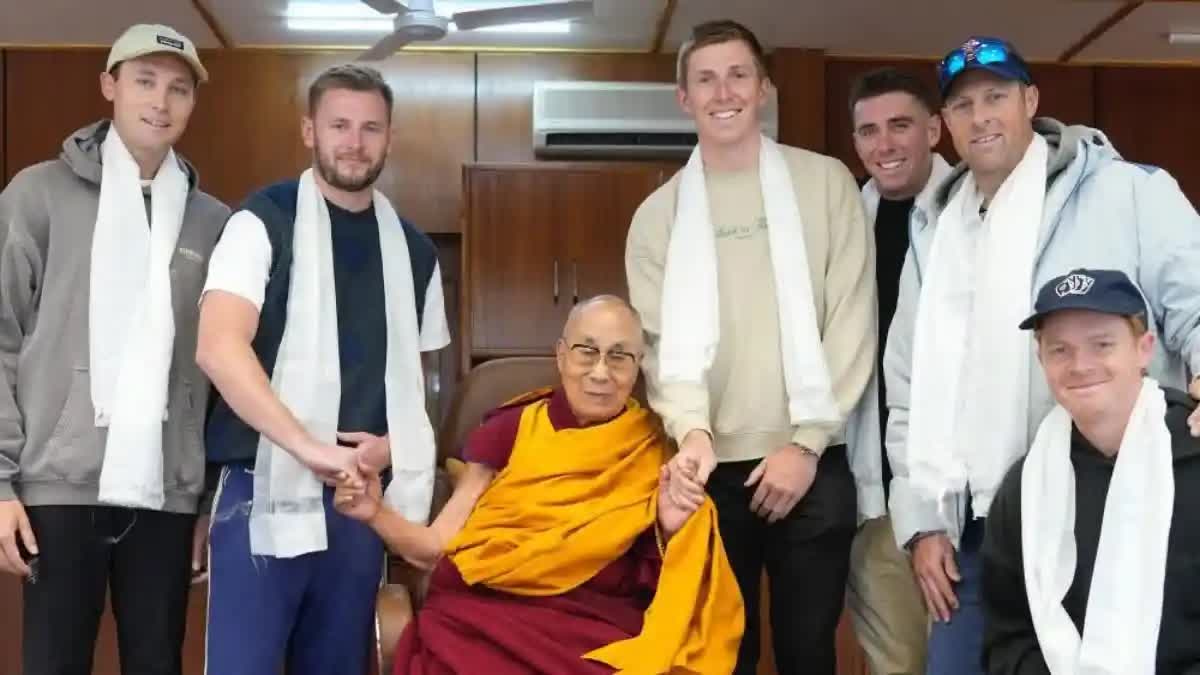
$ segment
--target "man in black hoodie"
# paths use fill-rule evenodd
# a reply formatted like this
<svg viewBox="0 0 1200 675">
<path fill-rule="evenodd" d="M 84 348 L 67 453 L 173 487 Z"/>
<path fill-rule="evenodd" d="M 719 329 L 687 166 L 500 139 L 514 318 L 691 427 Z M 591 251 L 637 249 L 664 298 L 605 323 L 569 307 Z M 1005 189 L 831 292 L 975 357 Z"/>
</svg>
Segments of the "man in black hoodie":
<svg viewBox="0 0 1200 675">
<path fill-rule="evenodd" d="M 1030 453 L 1009 471 L 992 504 L 983 547 L 983 598 L 986 620 L 983 660 L 987 672 L 996 675 L 1107 673 L 1117 675 L 1200 673 L 1200 512 L 1200 441 L 1190 434 L 1187 420 L 1197 402 L 1181 391 L 1161 387 L 1143 374 L 1152 359 L 1154 338 L 1148 331 L 1142 294 L 1122 272 L 1077 269 L 1048 283 L 1040 292 L 1033 315 L 1021 325 L 1036 330 L 1038 356 L 1058 405 L 1041 425 Z"/>
</svg>

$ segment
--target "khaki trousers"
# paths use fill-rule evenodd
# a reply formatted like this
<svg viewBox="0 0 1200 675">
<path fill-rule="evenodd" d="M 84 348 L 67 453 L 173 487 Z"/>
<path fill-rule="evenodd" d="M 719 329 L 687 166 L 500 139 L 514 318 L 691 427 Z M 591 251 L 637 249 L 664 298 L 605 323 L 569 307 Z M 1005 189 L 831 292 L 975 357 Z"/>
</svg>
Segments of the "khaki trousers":
<svg viewBox="0 0 1200 675">
<path fill-rule="evenodd" d="M 852 545 L 850 573 L 848 581 L 847 605 L 857 637 L 873 675 L 924 675 L 926 667 L 926 650 L 929 632 L 927 611 L 907 555 L 896 547 L 890 517 L 885 516 L 865 522 L 859 530 Z"/>
</svg>

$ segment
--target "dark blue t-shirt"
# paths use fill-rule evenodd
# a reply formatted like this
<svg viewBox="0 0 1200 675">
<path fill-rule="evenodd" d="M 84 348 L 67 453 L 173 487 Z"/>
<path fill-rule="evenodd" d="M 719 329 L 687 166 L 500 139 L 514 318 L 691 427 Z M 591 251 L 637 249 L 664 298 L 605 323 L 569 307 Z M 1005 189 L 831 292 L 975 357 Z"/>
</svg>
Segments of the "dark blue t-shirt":
<svg viewBox="0 0 1200 675">
<path fill-rule="evenodd" d="M 338 330 L 341 389 L 338 427 L 339 431 L 365 431 L 379 436 L 387 433 L 385 382 L 387 333 L 382 257 L 377 223 L 373 206 L 362 212 L 350 212 L 326 201 L 330 216 Z M 241 209 L 254 213 L 265 225 L 272 250 L 271 264 L 257 331 L 252 346 L 268 376 L 272 375 L 286 319 L 292 260 L 292 245 L 298 184 L 295 180 L 273 185 L 250 197 Z M 239 419 L 216 390 L 206 426 L 206 451 L 209 464 L 254 462 L 260 434 Z M 403 220 L 410 260 L 393 262 L 412 269 L 416 319 L 420 329 L 427 288 L 437 267 L 436 249 L 430 239 Z"/>
</svg>

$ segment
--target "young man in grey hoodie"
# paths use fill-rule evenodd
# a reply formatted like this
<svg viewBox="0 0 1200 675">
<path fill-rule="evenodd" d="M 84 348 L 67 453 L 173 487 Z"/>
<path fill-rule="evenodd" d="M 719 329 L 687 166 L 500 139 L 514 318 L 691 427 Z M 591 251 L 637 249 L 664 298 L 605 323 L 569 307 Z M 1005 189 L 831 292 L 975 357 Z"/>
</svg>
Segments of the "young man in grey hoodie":
<svg viewBox="0 0 1200 675">
<path fill-rule="evenodd" d="M 1149 324 L 1156 345 L 1148 374 L 1166 386 L 1200 392 L 1195 376 L 1200 368 L 1200 217 L 1166 170 L 1124 161 L 1100 131 L 1035 117 L 1039 93 L 1024 62 L 1011 44 L 997 38 L 975 37 L 949 53 L 939 65 L 944 120 L 963 161 L 939 191 L 930 212 L 913 212 L 911 249 L 902 272 L 900 294 L 884 357 L 889 411 L 887 443 L 892 472 L 890 503 L 897 543 L 911 551 L 914 571 L 934 621 L 928 653 L 928 673 L 955 675 L 980 674 L 983 624 L 980 596 L 980 549 L 989 506 L 1004 474 L 1026 452 L 1041 421 L 1053 405 L 1030 339 L 1015 327 L 1030 312 L 1038 287 L 1076 267 L 1124 271 L 1143 291 L 1150 311 Z M 1088 290 L 1067 285 L 1058 290 L 1066 296 Z M 1200 415 L 1190 417 L 1192 434 L 1200 430 Z"/>
<path fill-rule="evenodd" d="M 129 28 L 113 45 L 99 89 L 113 105 L 113 116 L 69 135 L 58 158 L 22 170 L 0 195 L 0 489 L 0 571 L 23 577 L 23 672 L 27 675 L 85 675 L 92 671 L 92 654 L 107 591 L 116 616 L 122 673 L 144 675 L 180 674 L 197 505 L 204 485 L 203 421 L 208 385 L 194 361 L 199 300 L 209 255 L 230 210 L 197 188 L 197 171 L 172 151 L 194 109 L 197 87 L 208 78 L 191 41 L 167 26 L 139 25 Z"/>
</svg>

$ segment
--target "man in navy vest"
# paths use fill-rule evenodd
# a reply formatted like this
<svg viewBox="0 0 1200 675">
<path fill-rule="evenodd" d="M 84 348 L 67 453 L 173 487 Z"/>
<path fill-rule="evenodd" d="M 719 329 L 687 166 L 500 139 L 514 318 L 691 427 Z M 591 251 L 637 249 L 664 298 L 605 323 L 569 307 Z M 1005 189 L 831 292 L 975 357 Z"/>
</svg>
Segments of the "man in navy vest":
<svg viewBox="0 0 1200 675">
<path fill-rule="evenodd" d="M 328 69 L 312 84 L 303 129 L 304 144 L 313 151 L 313 166 L 298 178 L 257 191 L 229 220 L 212 259 L 202 301 L 197 359 L 219 394 L 205 430 L 210 483 L 214 496 L 209 547 L 210 582 L 206 670 L 224 675 L 366 673 L 373 632 L 374 600 L 384 562 L 383 544 L 369 528 L 336 512 L 331 503 L 332 484 L 361 481 L 363 474 L 389 470 L 391 478 L 386 497 L 405 518 L 424 524 L 430 507 L 435 456 L 432 429 L 425 410 L 420 352 L 439 349 L 449 343 L 436 250 L 429 239 L 397 216 L 387 198 L 372 188 L 385 163 L 390 137 L 392 91 L 377 71 L 357 64 Z"/>
</svg>

